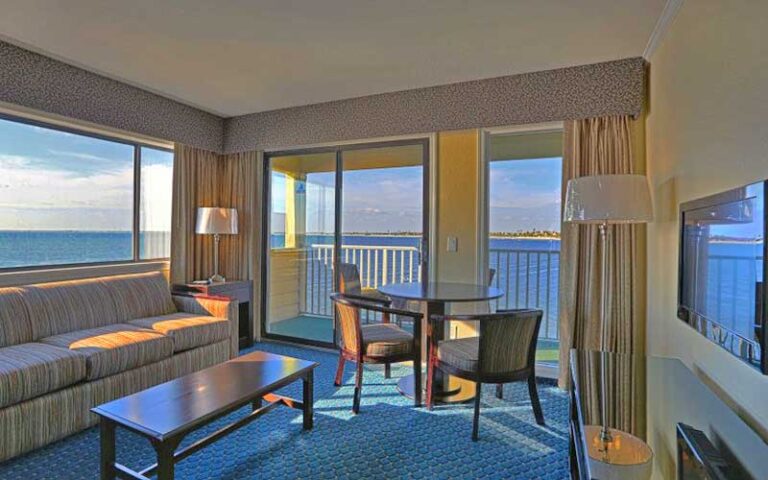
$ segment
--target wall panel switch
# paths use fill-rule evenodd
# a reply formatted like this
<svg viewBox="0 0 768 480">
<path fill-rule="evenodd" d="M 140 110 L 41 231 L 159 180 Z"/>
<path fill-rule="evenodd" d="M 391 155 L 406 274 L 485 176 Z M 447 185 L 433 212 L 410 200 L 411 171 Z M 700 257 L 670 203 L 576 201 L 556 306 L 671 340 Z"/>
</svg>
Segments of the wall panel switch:
<svg viewBox="0 0 768 480">
<path fill-rule="evenodd" d="M 448 237 L 447 238 L 447 251 L 450 252 L 457 252 L 458 250 L 458 241 L 457 237 L 454 237 L 450 236 Z"/>
</svg>

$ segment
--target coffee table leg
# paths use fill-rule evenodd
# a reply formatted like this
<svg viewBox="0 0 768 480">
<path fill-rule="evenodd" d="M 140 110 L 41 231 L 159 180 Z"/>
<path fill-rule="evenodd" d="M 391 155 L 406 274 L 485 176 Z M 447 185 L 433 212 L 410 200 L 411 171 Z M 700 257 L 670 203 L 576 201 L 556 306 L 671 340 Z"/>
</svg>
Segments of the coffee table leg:
<svg viewBox="0 0 768 480">
<path fill-rule="evenodd" d="M 101 480 L 112 480 L 116 478 L 114 465 L 115 465 L 116 456 L 115 423 L 103 417 L 100 420 L 100 476 Z"/>
<path fill-rule="evenodd" d="M 306 375 L 303 380 L 303 428 L 310 431 L 313 427 L 313 372 L 311 369 Z"/>
<path fill-rule="evenodd" d="M 162 442 L 153 442 L 157 457 L 157 480 L 174 480 L 175 468 L 174 458 L 175 448 L 178 442 L 170 441 L 166 441 Z"/>
</svg>

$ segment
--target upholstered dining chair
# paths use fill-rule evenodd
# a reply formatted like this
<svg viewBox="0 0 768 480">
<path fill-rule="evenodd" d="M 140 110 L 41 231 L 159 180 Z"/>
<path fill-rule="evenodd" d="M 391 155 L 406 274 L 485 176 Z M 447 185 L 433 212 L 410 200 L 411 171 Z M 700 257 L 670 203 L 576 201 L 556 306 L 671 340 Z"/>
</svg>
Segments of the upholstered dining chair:
<svg viewBox="0 0 768 480">
<path fill-rule="evenodd" d="M 475 382 L 476 386 L 473 421 L 472 440 L 478 440 L 480 403 L 483 383 L 497 383 L 497 397 L 502 395 L 501 384 L 516 381 L 527 381 L 531 401 L 536 421 L 540 426 L 545 424 L 535 381 L 535 355 L 538 336 L 543 312 L 539 310 L 515 309 L 480 315 L 451 315 L 447 316 L 435 315 L 431 317 L 428 325 L 427 406 L 431 410 L 433 403 L 433 381 L 436 370 Z M 434 332 L 446 321 L 478 321 L 479 336 L 435 342 Z"/>
<path fill-rule="evenodd" d="M 376 288 L 366 288 L 362 287 L 361 277 L 358 266 L 353 263 L 339 263 L 339 292 L 346 295 L 367 297 L 371 297 L 377 300 L 390 300 L 387 296 L 381 293 Z"/>
<path fill-rule="evenodd" d="M 340 354 L 334 385 L 340 387 L 346 360 L 356 363 L 356 372 L 353 409 L 354 414 L 359 413 L 361 392 L 363 381 L 363 367 L 364 363 L 385 365 L 385 376 L 389 378 L 391 363 L 412 361 L 415 380 L 415 406 L 421 406 L 421 313 L 398 310 L 389 307 L 389 300 L 380 300 L 372 298 L 334 293 L 330 296 L 337 311 L 340 330 Z M 410 333 L 390 322 L 391 315 L 399 315 L 413 319 L 414 333 Z M 382 322 L 377 324 L 361 325 L 361 311 L 379 312 Z"/>
</svg>

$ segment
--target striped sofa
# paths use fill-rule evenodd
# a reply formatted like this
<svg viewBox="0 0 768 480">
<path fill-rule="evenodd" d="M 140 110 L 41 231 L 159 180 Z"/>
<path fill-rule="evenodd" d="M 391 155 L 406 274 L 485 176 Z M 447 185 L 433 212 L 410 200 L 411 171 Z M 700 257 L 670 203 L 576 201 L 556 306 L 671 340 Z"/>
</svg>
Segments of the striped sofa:
<svg viewBox="0 0 768 480">
<path fill-rule="evenodd" d="M 0 289 L 0 462 L 49 443 L 95 424 L 98 419 L 88 411 L 91 407 L 227 360 L 237 354 L 238 330 L 237 305 L 227 299 L 171 295 L 165 277 L 159 273 L 116 276 Z"/>
</svg>

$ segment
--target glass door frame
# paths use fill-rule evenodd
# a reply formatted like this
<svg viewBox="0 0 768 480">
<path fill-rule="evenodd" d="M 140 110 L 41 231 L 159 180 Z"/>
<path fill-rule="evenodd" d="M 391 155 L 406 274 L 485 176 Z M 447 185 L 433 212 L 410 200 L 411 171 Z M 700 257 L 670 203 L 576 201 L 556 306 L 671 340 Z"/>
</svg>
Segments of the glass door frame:
<svg viewBox="0 0 768 480">
<path fill-rule="evenodd" d="M 269 310 L 269 259 L 271 248 L 271 170 L 273 158 L 295 155 L 304 155 L 328 153 L 335 153 L 334 242 L 332 263 L 334 272 L 338 272 L 338 266 L 341 262 L 343 198 L 343 154 L 350 151 L 414 145 L 422 145 L 423 191 L 422 222 L 422 234 L 420 258 L 421 270 L 421 281 L 427 281 L 430 277 L 432 208 L 432 180 L 431 176 L 432 136 L 420 136 L 413 138 L 383 141 L 360 142 L 327 146 L 267 151 L 263 155 L 262 198 L 261 224 L 262 228 L 261 248 L 262 262 L 261 283 L 260 322 L 261 338 L 319 347 L 336 348 L 338 343 L 336 311 L 333 309 L 333 343 L 272 333 L 268 332 L 267 325 Z M 333 290 L 337 291 L 338 273 L 333 274 Z"/>
</svg>

